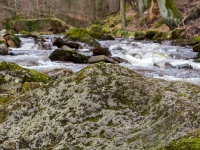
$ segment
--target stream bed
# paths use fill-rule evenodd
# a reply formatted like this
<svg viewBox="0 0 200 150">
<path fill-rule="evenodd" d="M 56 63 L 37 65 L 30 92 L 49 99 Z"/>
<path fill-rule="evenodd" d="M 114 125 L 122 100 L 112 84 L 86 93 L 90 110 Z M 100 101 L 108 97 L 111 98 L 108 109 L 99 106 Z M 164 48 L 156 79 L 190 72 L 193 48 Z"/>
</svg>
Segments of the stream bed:
<svg viewBox="0 0 200 150">
<path fill-rule="evenodd" d="M 131 39 L 118 39 L 111 41 L 99 41 L 102 46 L 108 47 L 112 54 L 112 57 L 119 57 L 128 61 L 118 64 L 128 68 L 148 77 L 160 78 L 171 81 L 184 81 L 192 83 L 200 86 L 200 63 L 194 62 L 193 58 L 195 58 L 198 53 L 193 52 L 191 47 L 187 46 L 186 47 L 174 46 L 170 46 L 170 41 L 166 41 L 161 44 L 150 41 L 135 41 Z M 42 36 L 40 37 L 45 39 L 45 44 L 48 45 L 45 50 L 40 47 L 39 41 L 35 41 L 33 37 L 24 38 L 19 35 L 22 43 L 20 48 L 10 48 L 9 51 L 12 55 L 0 56 L 0 62 L 5 61 L 13 62 L 18 64 L 23 67 L 33 69 L 41 72 L 55 69 L 60 68 L 70 68 L 74 72 L 76 72 L 87 66 L 89 64 L 77 64 L 70 62 L 65 62 L 53 61 L 55 62 L 50 61 L 48 57 L 57 47 L 52 45 L 53 40 L 57 37 L 64 37 L 55 35 Z M 83 43 L 79 43 L 83 46 L 77 51 L 88 56 L 92 56 L 91 48 Z"/>
</svg>

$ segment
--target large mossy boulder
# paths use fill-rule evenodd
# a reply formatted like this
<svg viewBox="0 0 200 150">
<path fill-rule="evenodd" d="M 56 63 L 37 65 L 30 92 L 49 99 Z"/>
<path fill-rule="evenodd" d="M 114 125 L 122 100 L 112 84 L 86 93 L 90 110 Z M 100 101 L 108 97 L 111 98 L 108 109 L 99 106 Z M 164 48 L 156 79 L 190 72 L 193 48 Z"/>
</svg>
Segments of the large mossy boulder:
<svg viewBox="0 0 200 150">
<path fill-rule="evenodd" d="M 53 81 L 44 87 L 22 95 L 16 99 L 9 105 L 0 108 L 0 149 L 7 149 L 41 149 L 113 149 L 117 150 L 126 149 L 141 149 L 150 150 L 165 146 L 174 140 L 185 136 L 191 130 L 200 129 L 200 115 L 199 110 L 200 90 L 198 86 L 183 82 L 170 82 L 159 79 L 148 78 L 128 69 L 115 64 L 99 63 L 90 65 L 78 72 Z"/>
<path fill-rule="evenodd" d="M 75 28 L 76 29 L 69 30 L 69 31 L 66 36 L 67 39 L 69 40 L 81 42 L 85 43 L 91 46 L 98 47 L 100 46 L 99 42 L 98 42 L 95 40 L 99 37 L 95 34 L 97 33 L 92 33 L 88 31 L 83 29 Z"/>
<path fill-rule="evenodd" d="M 75 51 L 63 49 L 57 49 L 55 50 L 50 54 L 49 59 L 53 61 L 70 61 L 76 63 L 86 63 L 88 59 L 88 57 Z"/>
<path fill-rule="evenodd" d="M 87 28 L 87 30 L 92 37 L 96 39 L 103 40 L 114 40 L 114 38 L 110 33 L 109 35 L 109 31 L 106 31 L 102 26 L 98 25 L 94 25 L 96 24 L 92 25 L 91 27 Z"/>
<path fill-rule="evenodd" d="M 5 40 L 8 46 L 11 47 L 19 48 L 21 45 L 21 41 L 18 36 L 17 36 L 13 34 L 7 34 L 5 35 L 4 36 Z"/>
<path fill-rule="evenodd" d="M 10 26 L 15 29 L 15 31 L 19 32 L 22 31 L 31 32 L 38 31 L 52 31 L 54 33 L 64 33 L 67 28 L 68 30 L 68 28 L 67 24 L 63 21 L 56 18 L 47 18 L 43 19 L 19 19 L 13 20 L 10 22 L 14 24 Z"/>
<path fill-rule="evenodd" d="M 45 83 L 49 82 L 49 77 L 46 75 L 42 73 L 32 70 L 23 68 L 20 66 L 14 63 L 8 62 L 1 62 L 0 65 L 0 98 L 4 97 L 11 97 L 15 95 L 20 93 L 22 91 L 22 87 L 25 82 L 41 82 Z"/>
<path fill-rule="evenodd" d="M 93 26 L 89 28 L 88 29 L 88 30 L 77 28 L 70 30 L 69 31 L 66 36 L 66 38 L 70 40 L 77 41 L 81 42 L 86 43 L 91 46 L 98 47 L 101 45 L 96 41 L 96 39 L 101 40 L 114 40 L 113 36 L 109 34 L 103 32 L 103 31 L 102 27 L 97 26 Z"/>
</svg>

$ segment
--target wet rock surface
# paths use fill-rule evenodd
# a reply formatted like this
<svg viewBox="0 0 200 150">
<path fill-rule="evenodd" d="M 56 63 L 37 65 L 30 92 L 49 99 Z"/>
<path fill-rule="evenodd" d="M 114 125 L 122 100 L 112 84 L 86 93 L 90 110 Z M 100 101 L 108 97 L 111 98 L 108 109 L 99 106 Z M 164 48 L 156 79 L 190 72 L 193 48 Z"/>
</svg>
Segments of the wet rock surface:
<svg viewBox="0 0 200 150">
<path fill-rule="evenodd" d="M 0 44 L 0 55 L 7 55 L 8 53 L 8 47 L 4 44 Z"/>
<path fill-rule="evenodd" d="M 70 76 L 66 76 L 51 82 L 45 87 L 37 89 L 27 94 L 22 95 L 16 99 L 14 103 L 0 108 L 1 123 L 0 126 L 0 149 L 94 149 L 151 149 L 155 149 L 170 142 L 175 139 L 183 137 L 189 131 L 199 128 L 200 121 L 199 108 L 200 92 L 199 87 L 191 84 L 180 82 L 168 82 L 163 80 L 144 77 L 130 70 L 115 64 L 101 63 L 97 63 L 89 66 L 78 72 Z"/>
<path fill-rule="evenodd" d="M 86 63 L 88 59 L 87 56 L 81 54 L 75 51 L 68 50 L 62 49 L 57 49 L 53 51 L 49 57 L 50 60 L 55 61 L 70 61 L 76 63 Z"/>
</svg>

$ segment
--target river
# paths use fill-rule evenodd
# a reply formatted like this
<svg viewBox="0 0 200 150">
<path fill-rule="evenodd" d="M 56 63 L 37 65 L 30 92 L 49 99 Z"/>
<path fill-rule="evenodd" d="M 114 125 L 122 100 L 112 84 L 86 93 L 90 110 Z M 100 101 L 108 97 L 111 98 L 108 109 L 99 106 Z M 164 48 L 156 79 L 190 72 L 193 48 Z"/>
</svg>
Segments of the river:
<svg viewBox="0 0 200 150">
<path fill-rule="evenodd" d="M 113 57 L 121 57 L 129 62 L 120 63 L 119 65 L 126 67 L 148 77 L 160 78 L 171 81 L 184 81 L 192 83 L 200 86 L 200 63 L 193 62 L 193 58 L 198 54 L 193 52 L 191 47 L 187 46 L 185 47 L 175 46 L 171 46 L 170 41 L 166 41 L 161 44 L 150 41 L 135 41 L 131 39 L 117 39 L 113 41 L 99 41 L 102 46 L 108 47 L 111 52 Z M 40 38 L 44 38 L 46 45 L 50 45 L 45 50 L 41 48 L 37 41 L 36 41 L 31 37 L 25 38 L 19 35 L 22 43 L 20 48 L 9 48 L 9 50 L 12 55 L 0 56 L 0 62 L 4 61 L 15 62 L 23 67 L 33 69 L 41 72 L 50 70 L 58 68 L 70 68 L 75 73 L 89 64 L 76 64 L 69 62 L 53 62 L 48 59 L 48 57 L 57 47 L 52 45 L 52 41 L 57 37 L 62 37 L 64 36 L 50 35 L 44 35 Z M 92 53 L 89 47 L 85 44 L 81 43 L 82 48 L 77 51 L 91 57 Z"/>
</svg>

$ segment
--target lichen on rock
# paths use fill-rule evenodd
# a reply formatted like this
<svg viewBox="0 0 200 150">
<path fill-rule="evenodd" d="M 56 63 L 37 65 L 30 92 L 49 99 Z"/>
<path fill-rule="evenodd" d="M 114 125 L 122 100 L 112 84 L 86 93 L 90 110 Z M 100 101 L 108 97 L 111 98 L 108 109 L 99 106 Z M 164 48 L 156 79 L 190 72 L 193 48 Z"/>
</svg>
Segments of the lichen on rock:
<svg viewBox="0 0 200 150">
<path fill-rule="evenodd" d="M 184 137 L 189 131 L 200 127 L 200 119 L 199 108 L 200 92 L 199 87 L 188 83 L 180 82 L 170 82 L 159 79 L 148 78 L 128 69 L 115 64 L 101 63 L 97 63 L 88 66 L 80 71 L 69 76 L 65 76 L 49 83 L 44 87 L 36 89 L 32 92 L 26 93 L 17 98 L 13 103 L 4 108 L 4 120 L 0 125 L 0 148 L 5 149 L 29 149 L 33 147 L 36 149 L 115 149 L 142 149 L 151 150 L 165 145 L 178 138 Z"/>
</svg>

